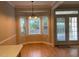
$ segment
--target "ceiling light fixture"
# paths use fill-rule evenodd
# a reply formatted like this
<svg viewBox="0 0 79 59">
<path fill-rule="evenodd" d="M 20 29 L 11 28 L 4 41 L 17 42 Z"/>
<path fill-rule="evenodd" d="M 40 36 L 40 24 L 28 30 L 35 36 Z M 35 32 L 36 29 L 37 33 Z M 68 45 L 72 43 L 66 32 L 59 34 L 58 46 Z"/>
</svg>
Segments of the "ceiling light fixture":
<svg viewBox="0 0 79 59">
<path fill-rule="evenodd" d="M 33 5 L 34 1 L 32 1 L 32 13 L 30 17 L 29 15 L 29 19 L 31 19 L 33 16 L 35 20 L 36 18 L 37 20 L 37 16 L 34 17 L 34 9 Z"/>
</svg>

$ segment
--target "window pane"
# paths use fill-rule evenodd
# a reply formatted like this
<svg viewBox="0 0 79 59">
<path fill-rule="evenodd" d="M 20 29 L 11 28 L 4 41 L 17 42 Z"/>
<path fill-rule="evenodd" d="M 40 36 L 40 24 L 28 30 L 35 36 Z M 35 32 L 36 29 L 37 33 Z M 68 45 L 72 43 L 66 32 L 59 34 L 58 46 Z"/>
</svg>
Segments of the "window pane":
<svg viewBox="0 0 79 59">
<path fill-rule="evenodd" d="M 64 15 L 69 14 L 78 14 L 78 11 L 74 10 L 76 11 L 56 11 L 55 14 L 58 15 L 63 15 L 66 14 Z"/>
<path fill-rule="evenodd" d="M 20 17 L 20 30 L 23 35 L 25 32 L 25 23 L 26 17 Z"/>
<path fill-rule="evenodd" d="M 69 40 L 77 40 L 77 17 L 69 17 Z M 70 26 L 70 24 L 71 24 L 71 25 Z"/>
<path fill-rule="evenodd" d="M 43 30 L 42 31 L 43 34 L 48 34 L 48 17 L 47 16 L 43 16 L 42 23 Z"/>
<path fill-rule="evenodd" d="M 65 19 L 63 18 L 57 18 L 57 40 L 60 41 L 65 41 Z"/>
<path fill-rule="evenodd" d="M 34 19 L 33 16 L 30 20 L 29 18 L 29 34 L 40 34 L 40 18 Z"/>
</svg>

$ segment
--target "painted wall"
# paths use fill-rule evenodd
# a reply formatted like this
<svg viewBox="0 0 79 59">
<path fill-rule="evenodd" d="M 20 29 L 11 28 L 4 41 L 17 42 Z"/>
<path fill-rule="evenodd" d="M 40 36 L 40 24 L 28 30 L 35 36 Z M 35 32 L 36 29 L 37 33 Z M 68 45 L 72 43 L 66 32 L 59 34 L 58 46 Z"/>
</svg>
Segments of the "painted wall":
<svg viewBox="0 0 79 59">
<path fill-rule="evenodd" d="M 15 37 L 16 33 L 15 22 L 15 11 L 14 7 L 13 7 L 6 2 L 0 2 L 0 42 L 4 41 L 4 40 L 8 39 L 12 39 L 11 42 L 14 41 L 12 42 L 16 42 L 16 38 Z M 10 37 L 11 38 L 9 38 L 9 37 Z"/>
</svg>

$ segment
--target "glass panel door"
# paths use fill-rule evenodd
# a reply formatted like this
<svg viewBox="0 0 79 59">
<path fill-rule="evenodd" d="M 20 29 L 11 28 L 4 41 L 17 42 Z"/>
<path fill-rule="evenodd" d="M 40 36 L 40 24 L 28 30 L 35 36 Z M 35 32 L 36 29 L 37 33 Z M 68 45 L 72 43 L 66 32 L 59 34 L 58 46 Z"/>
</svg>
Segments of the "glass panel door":
<svg viewBox="0 0 79 59">
<path fill-rule="evenodd" d="M 57 32 L 56 30 L 57 34 L 57 41 L 65 41 L 65 18 L 61 17 L 59 17 L 58 19 L 57 17 L 56 24 L 57 22 L 56 26 L 57 24 L 56 28 L 57 26 Z"/>
<path fill-rule="evenodd" d="M 77 37 L 77 17 L 69 17 L 69 41 L 77 41 L 78 40 Z"/>
</svg>

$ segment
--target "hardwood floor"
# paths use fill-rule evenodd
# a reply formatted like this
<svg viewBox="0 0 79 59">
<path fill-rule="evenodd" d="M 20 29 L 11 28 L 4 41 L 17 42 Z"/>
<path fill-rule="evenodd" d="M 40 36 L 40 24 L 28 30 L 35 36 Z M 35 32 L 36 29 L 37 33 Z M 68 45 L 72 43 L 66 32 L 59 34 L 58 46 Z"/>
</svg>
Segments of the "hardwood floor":
<svg viewBox="0 0 79 59">
<path fill-rule="evenodd" d="M 79 56 L 79 48 L 77 47 L 71 48 L 73 47 L 69 48 L 60 48 L 56 47 L 54 48 L 48 45 L 42 44 L 27 44 L 29 45 L 24 45 L 23 49 L 21 51 L 21 57 L 75 57 Z"/>
</svg>

